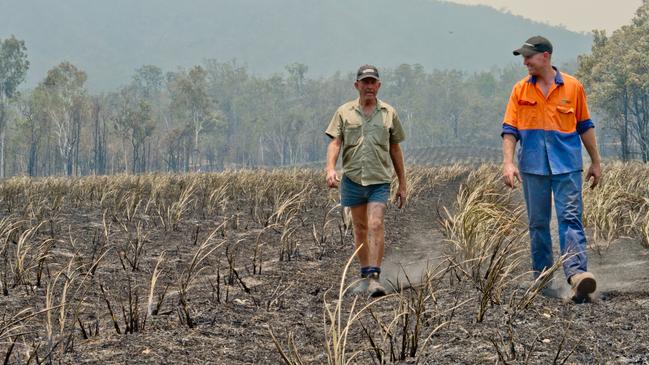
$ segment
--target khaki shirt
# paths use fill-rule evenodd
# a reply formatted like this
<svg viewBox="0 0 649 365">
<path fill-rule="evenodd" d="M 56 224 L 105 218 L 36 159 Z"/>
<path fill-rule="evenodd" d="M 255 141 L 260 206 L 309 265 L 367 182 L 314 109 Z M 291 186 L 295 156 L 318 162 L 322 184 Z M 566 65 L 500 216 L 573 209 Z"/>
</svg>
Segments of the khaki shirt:
<svg viewBox="0 0 649 365">
<path fill-rule="evenodd" d="M 373 114 L 369 117 L 364 116 L 358 99 L 346 103 L 338 108 L 325 132 L 329 137 L 342 139 L 342 161 L 343 173 L 351 180 L 364 186 L 392 182 L 391 160 L 389 151 L 390 145 L 399 143 L 406 138 L 400 121 L 394 108 L 386 103 L 377 99 L 377 106 Z"/>
</svg>

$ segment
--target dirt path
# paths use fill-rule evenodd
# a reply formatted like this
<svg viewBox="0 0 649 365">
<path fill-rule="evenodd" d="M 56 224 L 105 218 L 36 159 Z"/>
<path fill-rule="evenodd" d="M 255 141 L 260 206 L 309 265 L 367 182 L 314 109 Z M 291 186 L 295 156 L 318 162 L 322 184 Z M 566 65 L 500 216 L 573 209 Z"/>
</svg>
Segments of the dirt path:
<svg viewBox="0 0 649 365">
<path fill-rule="evenodd" d="M 427 272 L 435 272 L 439 265 L 443 263 L 448 247 L 440 230 L 437 211 L 443 212 L 443 207 L 450 207 L 465 177 L 459 177 L 439 188 L 434 190 L 430 196 L 424 199 L 418 199 L 417 206 L 405 208 L 410 212 L 401 212 L 396 209 L 391 209 L 386 219 L 386 234 L 387 238 L 386 251 L 382 271 L 381 281 L 388 291 L 393 291 L 419 284 Z M 417 214 L 410 214 L 417 211 Z"/>
<path fill-rule="evenodd" d="M 443 237 L 436 229 L 430 229 L 423 232 L 414 232 L 407 237 L 407 241 L 399 246 L 392 246 L 387 252 L 382 270 L 382 281 L 384 285 L 389 292 L 393 292 L 423 282 L 423 276 L 428 272 L 434 272 L 438 265 L 442 262 L 445 255 L 443 251 L 444 248 Z"/>
<path fill-rule="evenodd" d="M 606 299 L 613 293 L 649 293 L 649 250 L 643 247 L 638 240 L 630 239 L 618 239 L 608 245 L 602 242 L 595 242 L 591 240 L 587 251 L 588 259 L 588 270 L 595 275 L 597 282 L 597 290 L 593 298 Z M 570 295 L 570 288 L 563 274 L 559 274 L 553 285 L 564 299 Z M 551 227 L 553 238 L 553 243 L 555 250 L 555 257 L 558 257 L 558 227 L 554 210 Z"/>
<path fill-rule="evenodd" d="M 645 292 L 649 291 L 649 250 L 641 246 L 639 242 L 632 240 L 624 239 L 613 242 L 608 249 L 604 250 L 601 256 L 596 253 L 591 249 L 589 252 L 589 269 L 595 274 L 598 281 L 599 290 L 604 294 L 611 291 L 630 292 Z"/>
<path fill-rule="evenodd" d="M 419 283 L 426 272 L 437 267 L 443 260 L 447 247 L 437 221 L 436 209 L 451 205 L 449 198 L 455 196 L 461 182 L 454 181 L 429 199 L 417 203 L 426 207 L 417 207 L 417 211 L 429 213 L 422 215 L 405 214 L 393 208 L 386 221 L 388 237 L 393 236 L 392 241 L 388 240 L 382 271 L 382 281 L 385 287 L 392 291 Z M 601 243 L 588 245 L 589 270 L 595 274 L 598 282 L 598 289 L 594 297 L 606 299 L 612 293 L 645 293 L 649 291 L 649 251 L 636 240 L 628 239 L 619 239 L 606 246 Z M 563 274 L 559 272 L 552 285 L 561 299 L 569 298 L 570 288 Z M 555 251 L 555 257 L 559 257 L 558 246 L 558 227 L 554 213 L 551 226 Z M 390 235 L 390 231 L 396 231 L 400 236 Z"/>
</svg>

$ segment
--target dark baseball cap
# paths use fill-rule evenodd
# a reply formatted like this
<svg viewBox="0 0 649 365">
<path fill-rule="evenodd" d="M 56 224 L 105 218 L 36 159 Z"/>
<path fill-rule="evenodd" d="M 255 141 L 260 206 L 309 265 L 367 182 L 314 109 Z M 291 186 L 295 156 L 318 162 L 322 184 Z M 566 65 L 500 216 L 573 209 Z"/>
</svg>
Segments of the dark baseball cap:
<svg viewBox="0 0 649 365">
<path fill-rule="evenodd" d="M 541 36 L 535 36 L 530 38 L 519 48 L 513 51 L 514 56 L 522 55 L 526 57 L 539 53 L 547 52 L 552 54 L 553 48 L 551 42 L 547 39 Z"/>
<path fill-rule="evenodd" d="M 357 80 L 361 80 L 369 77 L 373 78 L 377 80 L 380 80 L 378 70 L 375 66 L 371 65 L 363 65 L 358 69 L 357 74 Z"/>
</svg>

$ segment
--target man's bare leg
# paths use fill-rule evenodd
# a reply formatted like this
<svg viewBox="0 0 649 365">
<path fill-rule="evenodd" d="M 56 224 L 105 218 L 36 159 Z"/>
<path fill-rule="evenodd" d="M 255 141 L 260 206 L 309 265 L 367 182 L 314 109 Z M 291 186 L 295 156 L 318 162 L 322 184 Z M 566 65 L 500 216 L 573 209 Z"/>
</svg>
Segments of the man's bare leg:
<svg viewBox="0 0 649 365">
<path fill-rule="evenodd" d="M 367 291 L 371 297 L 376 297 L 385 295 L 385 290 L 379 281 L 380 269 L 384 252 L 384 226 L 383 221 L 385 209 L 385 205 L 381 203 L 367 203 L 369 204 L 353 207 L 351 208 L 355 242 L 357 248 L 362 245 L 357 254 L 361 265 L 361 272 L 366 284 Z"/>
<path fill-rule="evenodd" d="M 369 262 L 370 252 L 370 247 L 368 243 L 368 205 L 366 204 L 351 207 L 353 230 L 354 238 L 356 249 L 363 245 L 360 249 L 357 254 L 361 267 L 366 267 L 370 266 Z"/>
<path fill-rule="evenodd" d="M 384 226 L 385 204 L 381 203 L 371 202 L 367 204 L 368 226 L 368 244 L 369 248 L 368 259 L 369 266 L 377 267 L 380 268 L 381 266 L 384 254 Z"/>
</svg>

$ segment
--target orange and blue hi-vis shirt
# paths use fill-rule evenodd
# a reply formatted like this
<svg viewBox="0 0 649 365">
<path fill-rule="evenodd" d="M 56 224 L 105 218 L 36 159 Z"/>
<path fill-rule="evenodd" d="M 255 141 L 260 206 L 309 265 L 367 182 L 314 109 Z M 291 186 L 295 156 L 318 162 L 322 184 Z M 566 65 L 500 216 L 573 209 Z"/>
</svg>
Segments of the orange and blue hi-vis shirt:
<svg viewBox="0 0 649 365">
<path fill-rule="evenodd" d="M 518 154 L 519 168 L 521 172 L 539 175 L 552 175 L 568 173 L 582 170 L 581 140 L 579 135 L 594 127 L 589 114 L 583 85 L 575 78 L 566 74 L 562 74 L 556 68 L 555 83 L 550 89 L 546 98 L 536 82 L 536 76 L 525 77 L 515 85 L 512 91 L 503 122 L 502 136 L 509 134 L 513 135 L 521 144 Z"/>
</svg>

